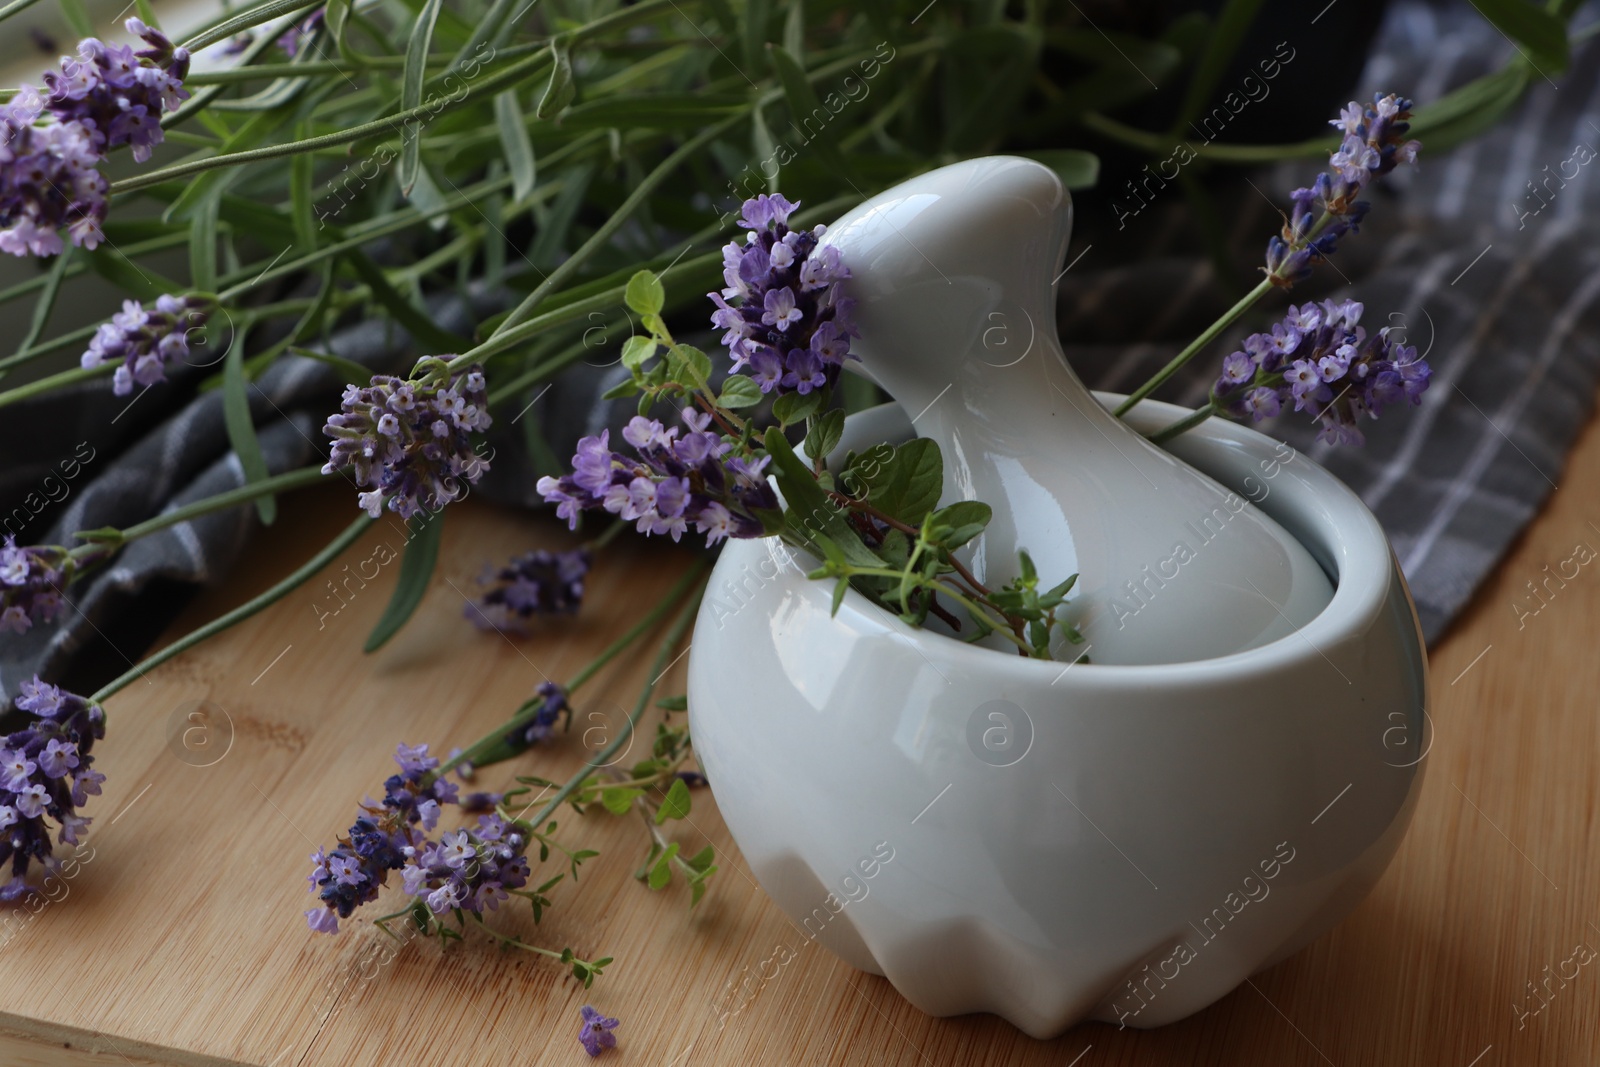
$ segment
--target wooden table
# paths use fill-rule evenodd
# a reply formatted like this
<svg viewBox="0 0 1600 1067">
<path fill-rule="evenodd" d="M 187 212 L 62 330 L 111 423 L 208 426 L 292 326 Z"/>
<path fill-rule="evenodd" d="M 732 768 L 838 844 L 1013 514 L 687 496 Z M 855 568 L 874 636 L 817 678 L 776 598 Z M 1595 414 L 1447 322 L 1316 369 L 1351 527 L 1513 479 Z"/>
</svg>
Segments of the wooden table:
<svg viewBox="0 0 1600 1067">
<path fill-rule="evenodd" d="M 682 885 L 654 894 L 630 877 L 646 846 L 640 821 L 599 813 L 561 818 L 567 838 L 602 850 L 536 929 L 520 909 L 510 929 L 618 962 L 588 993 L 546 960 L 502 952 L 480 937 L 448 948 L 412 941 L 385 963 L 385 936 L 363 921 L 332 938 L 305 929 L 307 855 L 350 823 L 357 798 L 380 789 L 396 741 L 462 745 L 502 719 L 543 677 L 566 678 L 668 586 L 688 555 L 668 547 L 617 547 L 603 559 L 583 614 L 517 642 L 479 633 L 460 617 L 482 562 L 568 538 L 551 522 L 467 503 L 451 513 L 440 572 L 413 622 L 376 656 L 359 651 L 394 582 L 392 563 L 335 616 L 318 617 L 336 603 L 320 580 L 113 698 L 101 766 L 110 780 L 93 805 L 92 858 L 53 902 L 0 947 L 0 1064 L 580 1064 L 578 1007 L 591 1002 L 623 1020 L 609 1062 L 767 1064 L 1339 1065 L 1422 1064 L 1450 1067 L 1600 1063 L 1600 960 L 1600 897 L 1596 695 L 1600 690 L 1600 567 L 1586 566 L 1532 616 L 1512 607 L 1579 545 L 1600 545 L 1600 427 L 1589 427 L 1557 494 L 1433 656 L 1435 738 L 1416 818 L 1397 858 L 1370 898 L 1336 931 L 1196 1016 L 1152 1033 L 1089 1023 L 1052 1042 L 1034 1042 L 993 1017 L 930 1019 L 907 1005 L 885 980 L 855 972 L 798 934 L 756 886 L 705 790 L 675 832 L 690 853 L 712 842 L 723 866 L 706 901 L 691 913 Z M 174 634 L 266 587 L 350 519 L 349 494 L 319 490 L 295 497 L 224 588 L 202 597 Z M 202 700 L 222 707 L 232 723 L 231 748 L 210 767 L 182 761 L 168 745 L 169 724 Z M 583 757 L 576 734 L 481 776 L 495 785 L 520 772 L 563 778 Z M 650 656 L 642 651 L 583 692 L 582 710 L 630 706 Z M 396 531 L 381 523 L 339 563 L 364 561 Z M 759 977 L 786 947 L 798 955 L 768 981 Z M 682 692 L 682 662 L 663 681 L 663 692 Z"/>
</svg>

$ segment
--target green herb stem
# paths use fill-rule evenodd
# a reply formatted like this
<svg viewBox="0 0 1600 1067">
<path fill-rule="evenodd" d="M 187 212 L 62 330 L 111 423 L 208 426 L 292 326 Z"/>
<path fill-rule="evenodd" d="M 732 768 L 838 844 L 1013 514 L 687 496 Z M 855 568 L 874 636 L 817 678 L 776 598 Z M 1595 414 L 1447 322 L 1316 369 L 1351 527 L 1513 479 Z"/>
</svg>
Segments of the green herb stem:
<svg viewBox="0 0 1600 1067">
<path fill-rule="evenodd" d="M 266 608 L 315 575 L 358 539 L 375 520 L 363 514 L 319 552 L 299 568 L 267 590 L 243 604 L 167 645 L 100 689 L 89 698 L 91 702 L 102 702 L 140 678 L 159 665 Z"/>
<path fill-rule="evenodd" d="M 165 512 L 119 531 L 117 536 L 106 539 L 115 545 L 124 544 L 195 518 L 251 502 L 261 497 L 318 483 L 326 477 L 319 466 L 311 466 L 273 476 L 258 482 L 247 483 L 232 490 L 217 494 Z M 102 546 L 96 542 L 90 542 L 71 549 L 72 556 L 79 558 L 95 554 Z"/>
<path fill-rule="evenodd" d="M 1201 350 L 1274 287 L 1271 278 L 1265 278 L 1218 319 L 1192 341 L 1160 370 L 1125 399 L 1113 412 L 1118 417 L 1122 417 L 1140 401 L 1146 398 L 1169 379 Z"/>
</svg>

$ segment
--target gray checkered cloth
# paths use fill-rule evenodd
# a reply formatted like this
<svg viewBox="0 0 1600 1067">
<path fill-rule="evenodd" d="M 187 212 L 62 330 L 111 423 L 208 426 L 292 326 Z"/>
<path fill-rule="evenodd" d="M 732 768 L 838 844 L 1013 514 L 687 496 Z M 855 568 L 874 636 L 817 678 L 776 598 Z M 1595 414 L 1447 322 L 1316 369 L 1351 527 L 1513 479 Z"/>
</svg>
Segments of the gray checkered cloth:
<svg viewBox="0 0 1600 1067">
<path fill-rule="evenodd" d="M 1349 295 L 1364 302 L 1375 325 L 1402 323 L 1436 370 L 1422 406 L 1367 425 L 1366 447 L 1328 450 L 1305 423 L 1287 416 L 1268 428 L 1324 464 L 1361 494 L 1390 534 L 1430 640 L 1439 635 L 1558 481 L 1565 453 L 1591 413 L 1600 348 L 1600 226 L 1585 217 L 1585 200 L 1600 197 L 1587 170 L 1565 184 L 1537 215 L 1518 216 L 1543 202 L 1523 199 L 1531 179 L 1555 172 L 1580 143 L 1600 146 L 1600 41 L 1586 43 L 1561 87 L 1539 83 L 1500 128 L 1446 155 L 1428 155 L 1416 174 L 1397 174 L 1374 205 L 1366 233 L 1351 239 L 1319 279 L 1350 284 L 1301 296 Z M 242 483 L 215 390 L 164 410 L 178 390 L 152 389 L 131 407 L 99 381 L 9 410 L 0 430 L 0 520 L 23 543 L 64 543 L 75 530 L 128 524 Z M 1137 261 L 1119 265 L 1109 253 L 1088 254 L 1063 279 L 1059 326 L 1071 360 L 1086 382 L 1124 392 L 1141 381 L 1230 303 L 1238 283 L 1220 284 L 1206 258 L 1171 240 L 1182 199 L 1142 215 L 1138 241 L 1112 237 L 1110 200 L 1081 197 L 1074 249 L 1121 246 Z M 60 624 L 0 638 L 0 689 L 8 694 L 35 671 L 85 689 L 126 669 L 171 616 L 150 608 L 173 590 L 223 579 L 257 526 L 249 506 L 185 523 L 126 547 L 110 567 L 77 586 Z M 1424 102 L 1501 63 L 1512 46 L 1470 9 L 1409 2 L 1392 7 L 1359 87 L 1400 91 Z M 338 403 L 339 375 L 318 361 L 289 357 L 270 368 L 251 393 L 267 463 L 275 473 L 311 462 L 324 450 L 318 427 Z M 555 455 L 567 455 L 578 436 L 621 423 L 627 411 L 597 399 L 621 370 L 580 366 L 564 375 L 521 416 L 539 423 Z M 1284 166 L 1260 175 L 1227 204 L 1234 243 L 1257 260 L 1289 189 L 1306 181 L 1307 168 Z M 542 463 L 523 447 L 523 429 L 502 418 L 495 432 L 496 459 L 479 493 L 512 505 L 542 507 L 532 487 Z M 413 358 L 403 334 L 369 323 L 337 335 L 332 350 L 378 371 L 402 370 Z M 1191 405 L 1202 402 L 1221 353 L 1282 308 L 1281 300 L 1228 337 L 1162 395 Z M 469 309 L 460 297 L 446 297 L 429 309 L 436 321 L 462 332 L 495 301 Z"/>
</svg>

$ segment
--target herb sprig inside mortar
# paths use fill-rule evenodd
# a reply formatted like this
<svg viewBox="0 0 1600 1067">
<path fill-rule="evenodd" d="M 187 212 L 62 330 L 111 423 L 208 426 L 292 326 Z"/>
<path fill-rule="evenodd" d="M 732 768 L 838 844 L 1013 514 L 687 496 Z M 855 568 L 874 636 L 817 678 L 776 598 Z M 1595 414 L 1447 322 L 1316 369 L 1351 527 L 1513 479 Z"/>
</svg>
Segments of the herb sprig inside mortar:
<svg viewBox="0 0 1600 1067">
<path fill-rule="evenodd" d="M 843 434 L 844 413 L 828 405 L 856 333 L 840 284 L 851 275 L 834 248 L 817 246 L 826 227 L 798 231 L 787 224 L 796 206 L 777 193 L 746 200 L 739 224 L 748 234 L 724 247 L 724 289 L 708 295 L 734 372 L 713 390 L 713 362 L 704 352 L 676 341 L 660 317 L 666 295 L 657 275 L 640 271 L 629 283 L 625 297 L 649 333 L 629 338 L 621 357 L 632 376 L 609 395 L 639 397 L 639 411 L 622 433 L 628 452 L 612 450 L 609 431 L 580 440 L 570 475 L 541 479 L 540 491 L 576 529 L 581 511 L 602 510 L 637 524 L 638 532 L 680 538 L 691 526 L 712 545 L 725 538 L 772 535 L 823 560 L 811 577 L 835 579 L 835 611 L 851 585 L 916 627 L 935 615 L 972 642 L 997 633 L 1027 657 L 1050 658 L 1053 634 L 1081 644 L 1082 635 L 1058 617 L 1077 576 L 1043 590 L 1031 560 L 1022 553 L 1018 578 L 995 590 L 975 578 L 956 552 L 985 529 L 993 510 L 982 502 L 966 501 L 938 508 L 944 468 L 937 444 L 921 439 L 847 455 L 836 472 L 823 465 Z M 791 448 L 784 431 L 803 422 L 809 463 Z M 667 402 L 678 408 L 681 426 L 666 426 L 648 414 Z M 769 400 L 771 420 L 762 429 L 750 412 Z"/>
</svg>

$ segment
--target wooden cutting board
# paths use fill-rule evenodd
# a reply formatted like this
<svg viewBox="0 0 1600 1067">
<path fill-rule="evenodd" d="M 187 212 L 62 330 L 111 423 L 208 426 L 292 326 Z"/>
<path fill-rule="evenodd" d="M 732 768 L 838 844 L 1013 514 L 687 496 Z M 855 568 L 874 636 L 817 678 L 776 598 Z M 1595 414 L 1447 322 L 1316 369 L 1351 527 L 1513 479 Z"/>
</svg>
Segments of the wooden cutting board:
<svg viewBox="0 0 1600 1067">
<path fill-rule="evenodd" d="M 103 796 L 93 801 L 92 858 L 80 865 L 62 897 L 0 935 L 0 1064 L 456 1065 L 581 1063 L 579 1007 L 588 1002 L 622 1019 L 612 1063 L 712 1064 L 1388 1065 L 1600 1063 L 1600 961 L 1579 963 L 1600 946 L 1600 826 L 1597 821 L 1600 565 L 1551 586 L 1536 615 L 1526 585 L 1562 568 L 1579 543 L 1600 548 L 1600 433 L 1591 425 L 1550 504 L 1433 655 L 1434 743 L 1412 831 L 1372 896 L 1336 931 L 1193 1018 L 1148 1034 L 1089 1023 L 1052 1042 L 1034 1042 L 993 1017 L 930 1019 L 907 1005 L 886 981 L 854 971 L 799 934 L 757 887 L 705 790 L 673 832 L 689 853 L 713 843 L 722 867 L 705 902 L 691 912 L 683 885 L 653 894 L 631 876 L 647 846 L 638 818 L 560 816 L 566 840 L 601 850 L 536 928 L 522 908 L 501 924 L 523 937 L 617 961 L 587 993 L 551 963 L 471 938 L 464 944 L 394 943 L 363 921 L 332 938 L 306 931 L 308 854 L 348 826 L 361 795 L 379 791 L 398 740 L 449 750 L 497 724 L 543 679 L 563 680 L 655 600 L 690 558 L 684 549 L 622 542 L 602 555 L 584 612 L 518 641 L 478 632 L 461 615 L 482 565 L 523 549 L 571 543 L 555 523 L 470 502 L 451 509 L 440 570 L 411 625 L 375 656 L 359 651 L 395 580 L 393 563 L 338 602 L 320 580 L 110 700 Z M 174 635 L 263 589 L 343 527 L 355 509 L 347 493 L 320 489 L 293 497 L 226 584 L 197 601 Z M 644 679 L 651 650 L 645 645 L 583 692 L 578 711 L 620 716 Z M 176 756 L 168 731 L 202 701 L 226 712 L 214 763 Z M 562 778 L 584 758 L 576 733 L 480 777 L 491 788 L 522 772 Z M 342 579 L 401 538 L 381 523 L 327 574 Z M 662 682 L 662 693 L 682 692 L 682 660 Z"/>
</svg>

